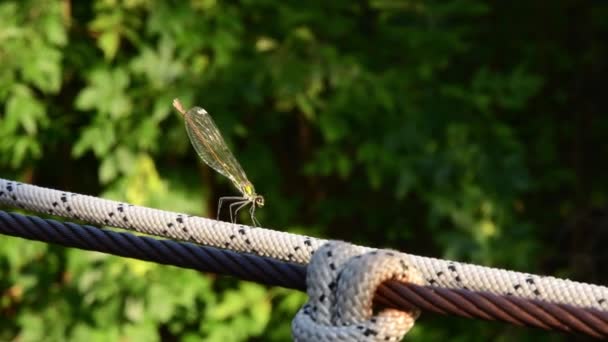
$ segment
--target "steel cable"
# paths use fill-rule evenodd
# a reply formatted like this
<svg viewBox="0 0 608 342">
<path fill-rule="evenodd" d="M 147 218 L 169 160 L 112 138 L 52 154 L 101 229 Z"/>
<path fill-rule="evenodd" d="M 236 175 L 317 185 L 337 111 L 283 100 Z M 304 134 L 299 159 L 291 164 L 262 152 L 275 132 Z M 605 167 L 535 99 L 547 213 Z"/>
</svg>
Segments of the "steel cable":
<svg viewBox="0 0 608 342">
<path fill-rule="evenodd" d="M 184 242 L 140 236 L 128 233 L 102 229 L 87 225 L 82 225 L 0 211 L 0 233 L 13 236 L 87 250 L 102 252 L 119 256 L 133 258 L 218 274 L 229 275 L 245 280 L 303 291 L 305 287 L 306 265 L 281 261 L 270 258 Z M 529 326 L 549 330 L 579 333 L 598 338 L 608 338 L 608 312 L 600 310 L 519 298 L 514 296 L 502 296 L 484 292 L 478 292 L 461 289 L 449 289 L 432 286 L 420 286 L 392 281 L 388 281 L 379 288 L 375 302 L 380 305 L 401 309 L 407 309 L 415 306 L 423 310 L 440 314 L 449 314 L 470 318 L 501 321 L 521 326 Z"/>
</svg>

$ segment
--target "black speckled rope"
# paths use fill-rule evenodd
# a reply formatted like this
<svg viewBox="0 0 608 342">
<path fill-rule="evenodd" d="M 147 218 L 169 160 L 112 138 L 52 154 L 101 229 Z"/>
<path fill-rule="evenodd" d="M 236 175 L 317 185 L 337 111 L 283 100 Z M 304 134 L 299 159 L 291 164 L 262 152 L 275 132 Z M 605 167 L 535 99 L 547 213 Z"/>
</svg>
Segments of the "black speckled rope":
<svg viewBox="0 0 608 342">
<path fill-rule="evenodd" d="M 0 178 L 0 204 L 32 211 L 59 216 L 69 220 L 73 219 L 85 221 L 91 224 L 115 227 L 175 240 L 192 242 L 201 245 L 272 258 L 277 260 L 303 264 L 308 264 L 314 251 L 329 241 L 321 239 L 260 227 L 252 227 L 174 212 L 139 206 L 86 195 L 51 189 Z M 414 255 L 400 252 L 423 276 L 427 284 L 440 288 L 459 289 L 481 292 L 489 292 L 501 296 L 510 296 L 584 308 L 594 308 L 601 311 L 608 311 L 608 287 L 584 283 L 548 276 L 538 275 Z M 363 247 L 370 251 L 375 248 Z"/>
<path fill-rule="evenodd" d="M 8 235 L 88 250 L 96 251 L 207 272 L 235 276 L 241 279 L 299 290 L 305 290 L 306 266 L 254 255 L 170 240 L 162 240 L 120 232 L 100 229 L 95 227 L 0 211 L 0 233 Z M 563 304 L 556 304 L 535 300 L 528 300 L 512 296 L 501 296 L 485 292 L 475 292 L 466 290 L 441 288 L 434 286 L 421 286 L 389 281 L 379 287 L 375 300 L 377 304 L 398 309 L 408 310 L 414 306 L 426 311 L 442 314 L 451 314 L 469 318 L 478 318 L 486 320 L 496 320 L 522 326 L 530 326 L 544 329 L 579 333 L 598 338 L 608 338 L 608 312 L 594 309 L 585 309 Z"/>
</svg>

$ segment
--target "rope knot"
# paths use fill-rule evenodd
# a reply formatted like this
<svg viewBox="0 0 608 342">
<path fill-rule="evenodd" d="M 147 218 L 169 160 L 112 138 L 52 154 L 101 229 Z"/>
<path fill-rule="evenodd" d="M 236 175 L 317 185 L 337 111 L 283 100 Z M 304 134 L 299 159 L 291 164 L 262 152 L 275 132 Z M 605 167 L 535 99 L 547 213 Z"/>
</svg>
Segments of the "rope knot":
<svg viewBox="0 0 608 342">
<path fill-rule="evenodd" d="M 399 341 L 410 330 L 419 314 L 418 308 L 407 312 L 386 308 L 374 314 L 372 304 L 377 287 L 386 280 L 394 279 L 421 285 L 425 282 L 418 270 L 411 266 L 407 259 L 400 253 L 388 250 L 371 250 L 343 242 L 331 241 L 320 247 L 313 256 L 307 270 L 307 287 L 308 301 L 298 312 L 292 323 L 292 333 L 295 341 Z"/>
</svg>

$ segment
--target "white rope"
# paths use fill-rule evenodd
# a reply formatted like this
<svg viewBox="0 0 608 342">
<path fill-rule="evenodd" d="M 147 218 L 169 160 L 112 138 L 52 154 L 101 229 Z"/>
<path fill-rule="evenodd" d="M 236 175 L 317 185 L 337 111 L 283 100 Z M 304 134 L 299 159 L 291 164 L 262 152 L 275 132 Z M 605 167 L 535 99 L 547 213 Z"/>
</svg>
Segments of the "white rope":
<svg viewBox="0 0 608 342">
<path fill-rule="evenodd" d="M 381 283 L 390 279 L 422 285 L 424 281 L 421 274 L 411 266 L 401 253 L 385 250 L 371 250 L 343 242 L 331 241 L 320 247 L 315 253 L 307 268 L 307 277 L 306 277 L 308 301 L 297 313 L 292 323 L 292 333 L 296 342 L 320 341 L 401 341 L 403 337 L 412 327 L 420 311 L 414 308 L 409 312 L 392 309 L 384 309 L 374 315 L 372 309 L 374 294 Z"/>
<path fill-rule="evenodd" d="M 257 228 L 155 209 L 136 206 L 89 196 L 54 190 L 8 180 L 0 179 L 0 203 L 33 211 L 86 221 L 94 224 L 118 227 L 155 235 L 264 256 L 305 264 L 309 262 L 314 251 L 328 241 L 319 239 L 261 228 Z M 500 295 L 513 295 L 521 298 L 536 299 L 554 303 L 568 304 L 579 307 L 608 311 L 608 288 L 600 286 L 553 278 L 418 256 L 402 253 L 403 257 L 421 273 L 427 284 L 447 288 L 467 289 L 475 291 L 485 291 Z"/>
</svg>

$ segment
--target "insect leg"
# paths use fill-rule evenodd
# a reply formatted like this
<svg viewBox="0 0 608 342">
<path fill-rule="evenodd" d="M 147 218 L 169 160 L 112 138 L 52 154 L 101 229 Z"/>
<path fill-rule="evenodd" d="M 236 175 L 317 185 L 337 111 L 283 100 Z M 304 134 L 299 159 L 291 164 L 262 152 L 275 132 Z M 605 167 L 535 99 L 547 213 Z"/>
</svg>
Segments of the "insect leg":
<svg viewBox="0 0 608 342">
<path fill-rule="evenodd" d="M 216 219 L 219 220 L 220 216 L 221 208 L 224 201 L 239 200 L 244 200 L 244 197 L 234 196 L 223 196 L 225 197 L 220 197 L 218 205 L 217 214 L 217 215 Z"/>
<path fill-rule="evenodd" d="M 252 205 L 254 204 L 250 201 L 248 201 L 244 203 L 238 207 L 236 209 L 234 212 L 235 218 L 235 222 L 238 217 L 237 215 L 238 211 L 239 211 L 248 204 L 251 203 Z"/>
<path fill-rule="evenodd" d="M 255 217 L 255 204 L 253 204 L 250 209 L 250 214 L 252 222 L 253 223 L 255 227 L 260 227 L 260 223 L 259 222 Z"/>
<path fill-rule="evenodd" d="M 235 202 L 229 205 L 230 218 L 232 223 L 235 223 L 236 221 L 236 215 L 239 210 L 250 202 L 249 200 L 245 200 L 241 201 Z M 233 212 L 232 208 L 235 206 L 238 206 L 236 210 L 234 212 L 234 218 L 233 216 Z"/>
</svg>

